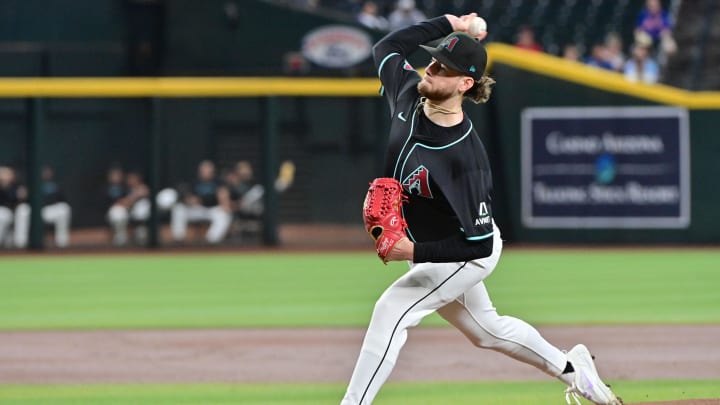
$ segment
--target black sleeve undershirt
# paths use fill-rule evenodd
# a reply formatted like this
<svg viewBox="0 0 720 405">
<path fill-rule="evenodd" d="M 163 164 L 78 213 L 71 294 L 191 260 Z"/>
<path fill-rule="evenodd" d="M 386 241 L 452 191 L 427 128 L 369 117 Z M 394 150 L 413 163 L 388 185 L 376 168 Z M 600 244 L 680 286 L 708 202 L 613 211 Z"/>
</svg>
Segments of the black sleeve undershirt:
<svg viewBox="0 0 720 405">
<path fill-rule="evenodd" d="M 492 254 L 493 244 L 493 237 L 489 237 L 480 241 L 470 241 L 464 238 L 463 234 L 459 233 L 448 238 L 437 241 L 421 242 L 415 243 L 414 248 L 413 262 L 417 263 L 428 262 L 440 263 L 449 262 L 459 262 L 466 261 L 488 257 Z"/>
</svg>

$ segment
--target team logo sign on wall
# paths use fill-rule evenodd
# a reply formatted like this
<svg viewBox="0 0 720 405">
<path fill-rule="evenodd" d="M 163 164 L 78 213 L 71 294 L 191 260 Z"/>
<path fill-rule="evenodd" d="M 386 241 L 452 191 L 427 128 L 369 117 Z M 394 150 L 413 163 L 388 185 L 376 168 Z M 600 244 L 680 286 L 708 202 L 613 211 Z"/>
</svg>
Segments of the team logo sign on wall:
<svg viewBox="0 0 720 405">
<path fill-rule="evenodd" d="M 532 228 L 686 228 L 690 222 L 690 160 L 687 110 L 671 107 L 590 107 L 586 108 L 528 108 L 522 112 L 522 215 L 524 226 Z"/>
<path fill-rule="evenodd" d="M 356 65 L 369 57 L 372 49 L 372 42 L 370 36 L 361 30 L 349 26 L 335 25 L 329 25 L 312 30 L 302 39 L 302 54 L 309 60 L 319 66 L 330 68 L 347 68 Z"/>
</svg>

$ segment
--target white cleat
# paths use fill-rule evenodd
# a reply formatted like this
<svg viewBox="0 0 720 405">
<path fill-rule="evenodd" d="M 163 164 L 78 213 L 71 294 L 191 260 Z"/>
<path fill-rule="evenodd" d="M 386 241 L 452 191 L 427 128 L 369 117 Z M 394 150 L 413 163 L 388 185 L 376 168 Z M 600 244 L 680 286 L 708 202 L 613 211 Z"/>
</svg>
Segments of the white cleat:
<svg viewBox="0 0 720 405">
<path fill-rule="evenodd" d="M 622 400 L 618 398 L 602 380 L 598 374 L 592 357 L 586 346 L 579 344 L 566 353 L 568 360 L 572 365 L 575 371 L 575 375 L 573 383 L 566 391 L 566 402 L 571 405 L 571 396 L 577 405 L 582 405 L 578 397 L 582 397 L 598 405 L 623 405 Z"/>
</svg>

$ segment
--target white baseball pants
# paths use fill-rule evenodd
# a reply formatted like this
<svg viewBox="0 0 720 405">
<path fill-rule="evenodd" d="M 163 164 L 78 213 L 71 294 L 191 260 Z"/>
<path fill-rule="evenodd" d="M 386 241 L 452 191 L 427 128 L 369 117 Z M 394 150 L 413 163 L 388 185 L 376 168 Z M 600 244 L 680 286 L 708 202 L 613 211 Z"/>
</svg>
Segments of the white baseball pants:
<svg viewBox="0 0 720 405">
<path fill-rule="evenodd" d="M 206 234 L 206 240 L 211 243 L 218 243 L 224 238 L 232 222 L 232 214 L 226 211 L 220 206 L 211 207 L 197 206 L 188 206 L 184 204 L 175 204 L 172 209 L 171 214 L 171 231 L 173 238 L 177 241 L 182 241 L 185 237 L 188 223 L 193 222 L 206 221 L 210 221 L 210 226 Z"/>
<path fill-rule="evenodd" d="M 10 241 L 9 234 L 10 227 L 13 221 L 13 213 L 11 209 L 4 206 L 0 206 L 0 247 L 6 246 L 10 245 Z"/>
<path fill-rule="evenodd" d="M 552 376 L 559 378 L 567 363 L 567 357 L 562 351 L 548 343 L 533 327 L 521 320 L 507 316 L 499 316 L 494 308 L 484 284 L 483 280 L 491 274 L 498 262 L 502 251 L 502 242 L 499 229 L 495 228 L 492 255 L 486 258 L 462 263 L 425 263 L 411 264 L 410 270 L 390 286 L 377 301 L 353 374 L 341 405 L 370 405 L 392 370 L 400 351 L 407 338 L 407 329 L 417 325 L 421 319 L 435 311 L 463 333 L 477 347 L 492 349 L 534 366 Z"/>
<path fill-rule="evenodd" d="M 69 233 L 71 218 L 71 209 L 68 203 L 63 202 L 59 202 L 54 204 L 48 205 L 41 209 L 41 214 L 42 220 L 46 223 L 54 225 L 55 233 L 55 244 L 59 247 L 67 247 L 69 243 Z M 24 203 L 17 206 L 15 213 L 15 219 L 14 238 L 15 246 L 19 248 L 23 248 L 27 246 L 29 234 L 31 208 L 29 204 Z"/>
<path fill-rule="evenodd" d="M 117 245 L 123 245 L 127 242 L 128 236 L 127 231 L 129 220 L 141 221 L 145 221 L 149 220 L 151 208 L 149 199 L 145 198 L 139 200 L 128 209 L 128 208 L 121 205 L 114 205 L 108 210 L 107 219 L 113 230 L 113 243 Z"/>
</svg>

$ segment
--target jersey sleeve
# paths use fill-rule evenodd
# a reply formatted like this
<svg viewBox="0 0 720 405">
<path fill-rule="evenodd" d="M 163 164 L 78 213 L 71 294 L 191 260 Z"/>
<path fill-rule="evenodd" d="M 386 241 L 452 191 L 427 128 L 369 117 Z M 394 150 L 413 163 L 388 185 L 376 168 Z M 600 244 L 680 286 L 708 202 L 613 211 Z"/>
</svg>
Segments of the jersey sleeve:
<svg viewBox="0 0 720 405">
<path fill-rule="evenodd" d="M 405 90 L 416 85 L 420 78 L 414 68 L 407 60 L 409 56 L 418 49 L 419 45 L 444 37 L 452 32 L 452 27 L 446 17 L 441 16 L 391 33 L 376 43 L 373 48 L 373 56 L 378 75 L 382 84 L 381 93 L 386 99 L 393 111 L 400 94 Z"/>
</svg>

